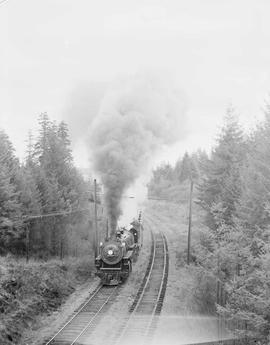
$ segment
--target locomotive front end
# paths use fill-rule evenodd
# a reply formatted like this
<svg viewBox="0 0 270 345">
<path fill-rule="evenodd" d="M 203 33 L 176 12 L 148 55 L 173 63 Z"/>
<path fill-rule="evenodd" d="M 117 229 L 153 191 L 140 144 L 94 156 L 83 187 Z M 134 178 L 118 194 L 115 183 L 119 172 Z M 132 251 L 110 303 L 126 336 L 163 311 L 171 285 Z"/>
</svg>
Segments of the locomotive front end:
<svg viewBox="0 0 270 345">
<path fill-rule="evenodd" d="M 139 229 L 134 229 L 131 231 L 124 228 L 120 228 L 117 232 L 111 236 L 112 237 L 103 244 L 102 242 L 99 249 L 99 254 L 95 261 L 95 265 L 97 270 L 96 275 L 101 278 L 102 284 L 107 285 L 116 285 L 123 281 L 127 279 L 129 275 L 132 270 L 132 261 L 135 261 L 137 257 L 139 248 L 138 243 L 139 233 Z"/>
<path fill-rule="evenodd" d="M 97 270 L 96 275 L 100 277 L 103 284 L 108 285 L 116 285 L 126 276 L 125 271 L 123 268 L 123 259 L 125 252 L 125 245 L 119 241 L 110 241 L 100 245 L 100 255 L 96 258 L 95 263 Z"/>
<path fill-rule="evenodd" d="M 107 243 L 103 246 L 101 246 L 100 251 L 101 258 L 104 262 L 105 263 L 111 266 L 120 262 L 123 256 L 123 247 L 121 243 L 114 242 L 111 242 Z"/>
</svg>

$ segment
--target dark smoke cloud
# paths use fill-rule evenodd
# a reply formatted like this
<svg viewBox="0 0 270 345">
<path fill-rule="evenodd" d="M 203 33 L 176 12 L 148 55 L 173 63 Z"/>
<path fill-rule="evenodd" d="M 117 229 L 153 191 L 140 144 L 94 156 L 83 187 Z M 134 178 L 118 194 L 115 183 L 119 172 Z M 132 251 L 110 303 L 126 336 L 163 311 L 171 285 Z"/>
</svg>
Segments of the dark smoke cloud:
<svg viewBox="0 0 270 345">
<path fill-rule="evenodd" d="M 117 225 L 117 221 L 121 213 L 121 200 L 124 192 L 140 175 L 146 171 L 150 160 L 155 152 L 164 145 L 171 144 L 183 138 L 186 132 L 185 105 L 185 98 L 181 92 L 169 82 L 151 75 L 136 75 L 136 76 L 120 80 L 112 86 L 111 90 L 107 93 L 102 102 L 99 113 L 90 126 L 89 135 L 89 146 L 91 150 L 94 168 L 99 174 L 105 190 L 105 201 L 111 229 L 113 232 Z"/>
</svg>

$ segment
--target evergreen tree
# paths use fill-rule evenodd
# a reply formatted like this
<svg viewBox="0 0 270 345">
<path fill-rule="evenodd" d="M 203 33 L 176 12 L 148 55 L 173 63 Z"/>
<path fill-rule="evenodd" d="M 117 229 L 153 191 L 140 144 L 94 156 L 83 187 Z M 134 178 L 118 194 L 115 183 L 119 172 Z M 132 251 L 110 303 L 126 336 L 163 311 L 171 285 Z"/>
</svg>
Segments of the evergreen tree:
<svg viewBox="0 0 270 345">
<path fill-rule="evenodd" d="M 241 193 L 241 187 L 240 170 L 244 160 L 246 152 L 243 134 L 235 118 L 233 109 L 229 108 L 226 115 L 225 124 L 223 128 L 216 147 L 213 151 L 205 170 L 205 175 L 199 187 L 200 194 L 199 199 L 202 206 L 208 211 L 209 221 L 209 225 L 213 226 L 214 217 L 212 213 L 217 211 L 223 213 L 222 218 L 225 223 L 232 224 L 236 209 Z"/>
<path fill-rule="evenodd" d="M 191 156 L 186 152 L 183 157 L 180 166 L 178 178 L 180 183 L 181 183 L 188 179 L 191 180 L 195 180 L 199 177 L 199 173 L 197 164 L 196 160 L 197 160 L 196 154 L 194 154 Z"/>
<path fill-rule="evenodd" d="M 2 131 L 0 131 L 0 250 L 3 251 L 12 247 L 12 245 L 17 245 L 17 240 L 21 237 L 22 233 L 21 206 L 19 199 L 19 195 L 15 181 L 16 175 L 18 171 L 18 162 L 14 155 L 14 150 L 10 141 L 9 140 L 7 135 Z"/>
<path fill-rule="evenodd" d="M 51 122 L 48 117 L 47 113 L 42 113 L 39 117 L 39 121 L 38 121 L 40 126 L 38 139 L 35 145 L 34 154 L 34 156 L 42 167 L 45 167 L 48 162 L 49 148 L 50 144 L 49 139 L 49 134 L 51 126 Z"/>
<path fill-rule="evenodd" d="M 18 188 L 20 191 L 20 195 L 19 199 L 21 204 L 21 211 L 23 215 L 31 215 L 40 214 L 41 210 L 40 195 L 36 182 L 35 178 L 33 175 L 33 167 L 30 165 L 26 165 L 21 167 L 18 178 Z"/>
<path fill-rule="evenodd" d="M 34 139 L 31 131 L 28 132 L 28 137 L 26 143 L 27 143 L 26 158 L 26 164 L 31 165 L 33 164 L 34 148 Z"/>
<path fill-rule="evenodd" d="M 41 114 L 39 121 L 40 125 L 39 136 L 35 145 L 34 154 L 34 174 L 41 201 L 42 212 L 47 213 L 68 211 L 84 207 L 88 202 L 88 198 L 85 192 L 87 185 L 74 166 L 71 152 L 70 143 L 67 125 L 63 121 L 59 124 L 50 120 L 47 114 Z M 66 238 L 66 218 L 58 218 L 54 217 L 50 219 L 43 220 L 42 225 L 43 231 L 42 236 L 44 244 L 50 249 L 51 255 L 56 255 L 59 249 L 62 245 L 63 238 Z M 79 217 L 75 215 L 69 220 L 72 225 L 80 221 L 84 218 L 80 213 Z"/>
<path fill-rule="evenodd" d="M 270 182 L 270 149 L 269 151 L 270 143 L 270 110 L 268 105 L 265 111 L 265 119 L 255 131 L 249 141 L 247 158 L 242 170 L 242 178 L 241 182 L 242 188 L 242 195 L 238 209 L 238 215 L 247 223 L 253 226 L 256 225 L 264 228 L 269 226 L 270 219 L 269 208 Z"/>
<path fill-rule="evenodd" d="M 194 153 L 191 156 L 192 161 L 193 161 L 196 168 L 197 174 L 197 179 L 201 179 L 200 180 L 204 177 L 204 173 L 209 161 L 209 158 L 207 154 L 204 150 L 199 149 Z"/>
<path fill-rule="evenodd" d="M 35 146 L 34 155 L 39 166 L 39 170 L 37 179 L 41 195 L 43 211 L 45 212 L 49 212 L 57 210 L 63 210 L 70 207 L 70 200 L 67 202 L 68 194 L 72 189 L 70 185 L 71 182 L 70 177 L 72 168 L 72 159 L 67 127 L 65 123 L 61 122 L 59 126 L 57 124 L 50 121 L 48 116 L 46 113 L 41 115 L 39 120 L 40 126 L 39 136 Z"/>
<path fill-rule="evenodd" d="M 36 142 L 29 131 L 27 146 L 27 152 L 25 163 L 21 165 L 15 156 L 13 146 L 4 132 L 0 130 L 0 253 L 11 251 L 15 254 L 23 254 L 26 248 L 26 228 L 29 229 L 30 247 L 30 252 L 38 251 L 40 257 L 47 257 L 49 252 L 52 255 L 63 255 L 64 247 L 68 245 L 72 248 L 72 241 L 78 240 L 82 231 L 89 227 L 89 216 L 81 212 L 75 213 L 79 209 L 88 209 L 89 196 L 86 191 L 90 188 L 73 164 L 67 125 L 63 121 L 59 124 L 50 120 L 47 114 L 42 113 L 39 118 L 39 134 Z M 67 240 L 67 230 L 75 233 L 69 235 L 73 240 Z M 71 216 L 65 216 L 65 212 L 74 211 Z M 58 216 L 46 215 L 57 212 Z M 78 235 L 73 231 L 79 228 Z"/>
<path fill-rule="evenodd" d="M 269 298 L 270 288 L 269 263 L 266 263 L 270 253 L 267 243 L 269 239 L 265 242 L 262 238 L 266 239 L 265 234 L 258 228 L 251 229 L 244 226 L 240 223 L 233 231 L 228 231 L 226 241 L 221 242 L 220 262 L 223 273 L 225 270 L 230 273 L 225 277 L 225 285 L 226 303 L 218 306 L 219 313 L 224 316 L 233 323 L 239 335 L 251 336 L 259 340 L 265 341 L 270 332 L 270 302 Z"/>
</svg>

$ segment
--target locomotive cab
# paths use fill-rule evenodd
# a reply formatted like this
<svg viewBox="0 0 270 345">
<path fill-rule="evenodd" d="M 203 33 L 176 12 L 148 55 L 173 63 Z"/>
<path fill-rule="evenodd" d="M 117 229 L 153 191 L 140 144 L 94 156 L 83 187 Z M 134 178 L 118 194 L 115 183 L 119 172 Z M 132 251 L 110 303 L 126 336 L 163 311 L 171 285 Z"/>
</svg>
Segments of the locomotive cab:
<svg viewBox="0 0 270 345">
<path fill-rule="evenodd" d="M 138 232 L 137 231 L 133 226 L 129 231 L 133 234 L 134 238 L 134 241 L 137 245 L 138 241 Z"/>
<path fill-rule="evenodd" d="M 134 242 L 137 244 L 139 244 L 140 237 L 140 233 L 142 228 L 142 226 L 140 222 L 140 221 L 134 219 L 131 223 L 131 227 L 129 231 L 133 234 L 134 238 Z"/>
</svg>

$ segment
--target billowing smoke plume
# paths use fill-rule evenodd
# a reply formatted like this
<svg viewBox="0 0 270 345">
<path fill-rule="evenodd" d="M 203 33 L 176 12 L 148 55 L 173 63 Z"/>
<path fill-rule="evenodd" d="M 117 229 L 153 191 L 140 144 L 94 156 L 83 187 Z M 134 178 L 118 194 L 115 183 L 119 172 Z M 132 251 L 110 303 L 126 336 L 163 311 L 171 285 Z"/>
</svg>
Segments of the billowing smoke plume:
<svg viewBox="0 0 270 345">
<path fill-rule="evenodd" d="M 99 174 L 104 187 L 105 195 L 105 201 L 111 230 L 114 231 L 117 225 L 117 221 L 121 213 L 121 200 L 124 193 L 146 169 L 152 156 L 162 145 L 171 144 L 183 137 L 185 133 L 185 103 L 183 94 L 167 82 L 156 77 L 138 75 L 134 77 L 119 81 L 112 88 L 103 99 L 98 115 L 91 124 L 89 136 L 93 164 L 95 169 Z"/>
</svg>

